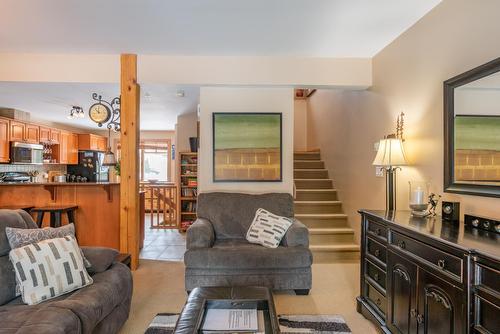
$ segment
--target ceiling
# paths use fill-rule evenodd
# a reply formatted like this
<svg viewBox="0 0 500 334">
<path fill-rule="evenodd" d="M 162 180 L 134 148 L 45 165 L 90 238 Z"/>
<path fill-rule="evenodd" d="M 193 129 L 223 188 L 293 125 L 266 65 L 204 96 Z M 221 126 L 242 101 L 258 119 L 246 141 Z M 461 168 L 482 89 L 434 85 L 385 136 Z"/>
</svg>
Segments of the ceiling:
<svg viewBox="0 0 500 334">
<path fill-rule="evenodd" d="M 49 83 L 0 82 L 0 107 L 17 109 L 31 113 L 31 118 L 67 125 L 73 127 L 89 129 L 98 129 L 97 124 L 91 121 L 88 116 L 88 108 L 95 102 L 92 98 L 92 93 L 96 92 L 102 96 L 104 100 L 110 101 L 120 93 L 118 84 Z M 187 86 L 174 86 L 143 84 L 141 88 L 141 111 L 140 126 L 141 130 L 174 130 L 178 115 L 196 111 L 199 100 L 199 87 Z M 82 107 L 87 115 L 84 119 L 67 119 L 73 105 Z M 177 91 L 184 91 L 184 97 L 177 97 Z"/>
<path fill-rule="evenodd" d="M 372 57 L 441 1 L 439 0 L 237 0 L 45 0 L 1 0 L 0 5 L 0 52 L 57 53 L 120 53 L 190 55 L 232 55 L 347 57 Z"/>
</svg>

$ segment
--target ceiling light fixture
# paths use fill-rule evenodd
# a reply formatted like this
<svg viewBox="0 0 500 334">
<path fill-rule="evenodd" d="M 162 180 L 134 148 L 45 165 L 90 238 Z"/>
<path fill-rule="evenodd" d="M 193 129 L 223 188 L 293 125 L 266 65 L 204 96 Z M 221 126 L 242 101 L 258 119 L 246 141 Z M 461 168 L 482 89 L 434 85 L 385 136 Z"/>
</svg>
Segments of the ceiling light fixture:
<svg viewBox="0 0 500 334">
<path fill-rule="evenodd" d="M 185 94 L 184 90 L 179 90 L 176 92 L 176 96 L 179 97 L 184 97 L 185 95 Z"/>
<path fill-rule="evenodd" d="M 72 106 L 72 110 L 71 108 L 70 113 L 67 117 L 69 119 L 80 118 L 84 118 L 85 116 L 85 112 L 84 114 L 83 108 L 82 108 L 78 106 Z"/>
</svg>

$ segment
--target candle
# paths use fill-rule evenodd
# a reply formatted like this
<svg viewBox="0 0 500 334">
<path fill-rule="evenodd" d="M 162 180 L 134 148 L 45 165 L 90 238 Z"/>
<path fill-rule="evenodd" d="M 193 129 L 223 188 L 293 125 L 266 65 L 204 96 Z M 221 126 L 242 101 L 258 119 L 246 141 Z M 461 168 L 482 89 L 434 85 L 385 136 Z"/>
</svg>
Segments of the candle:
<svg viewBox="0 0 500 334">
<path fill-rule="evenodd" d="M 424 191 L 419 185 L 412 193 L 411 204 L 424 204 Z"/>
</svg>

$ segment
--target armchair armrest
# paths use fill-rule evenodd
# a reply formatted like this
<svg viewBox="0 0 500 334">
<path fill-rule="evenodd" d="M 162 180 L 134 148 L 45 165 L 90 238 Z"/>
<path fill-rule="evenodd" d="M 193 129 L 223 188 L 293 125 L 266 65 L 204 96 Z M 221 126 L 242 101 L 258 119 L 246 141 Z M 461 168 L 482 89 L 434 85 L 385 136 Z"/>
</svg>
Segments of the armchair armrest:
<svg viewBox="0 0 500 334">
<path fill-rule="evenodd" d="M 294 219 L 294 223 L 288 229 L 282 240 L 282 245 L 288 247 L 294 247 L 298 246 L 309 247 L 309 233 L 307 227 L 303 223 L 296 219 Z"/>
<path fill-rule="evenodd" d="M 209 248 L 213 246 L 215 239 L 215 235 L 213 227 L 211 223 L 207 219 L 199 218 L 188 228 L 187 232 L 186 245 L 187 249 L 202 248 Z"/>
<path fill-rule="evenodd" d="M 107 270 L 114 262 L 119 252 L 115 249 L 103 247 L 94 247 L 82 246 L 81 249 L 86 259 L 91 263 L 91 267 L 86 269 L 90 273 L 88 274 L 93 274 L 103 272 Z"/>
</svg>

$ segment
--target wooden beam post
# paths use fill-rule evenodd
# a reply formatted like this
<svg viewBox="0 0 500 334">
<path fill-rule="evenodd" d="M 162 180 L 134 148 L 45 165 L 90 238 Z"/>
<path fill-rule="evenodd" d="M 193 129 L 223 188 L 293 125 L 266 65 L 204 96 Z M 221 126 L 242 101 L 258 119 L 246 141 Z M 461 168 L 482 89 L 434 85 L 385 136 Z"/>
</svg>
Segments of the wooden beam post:
<svg viewBox="0 0 500 334">
<path fill-rule="evenodd" d="M 133 54 L 121 54 L 121 132 L 120 136 L 121 146 L 121 174 L 120 197 L 120 252 L 131 254 L 131 267 L 133 271 L 138 267 L 139 249 L 139 181 L 139 159 L 138 155 L 139 147 L 139 142 L 140 88 L 137 82 L 137 56 Z"/>
</svg>

